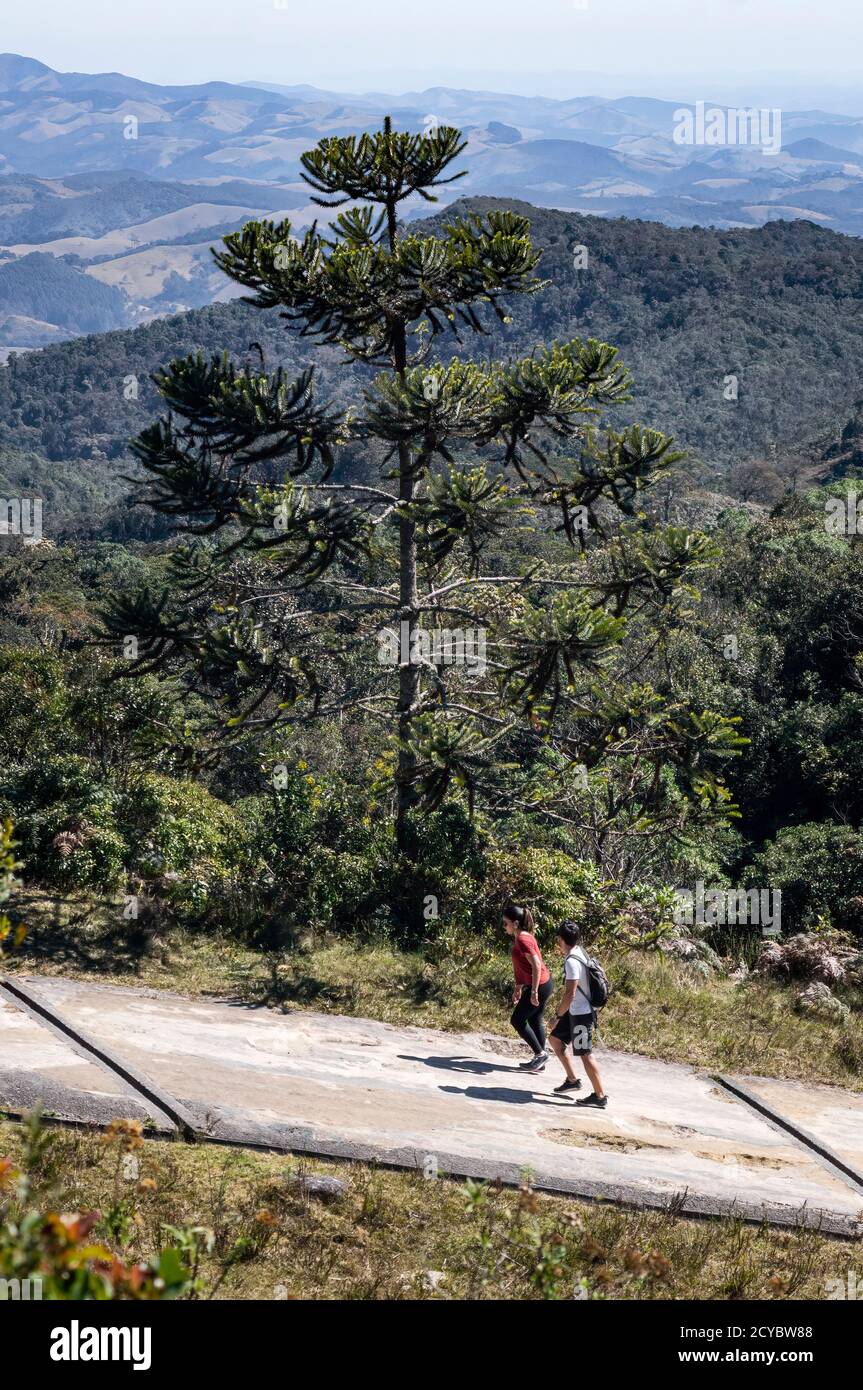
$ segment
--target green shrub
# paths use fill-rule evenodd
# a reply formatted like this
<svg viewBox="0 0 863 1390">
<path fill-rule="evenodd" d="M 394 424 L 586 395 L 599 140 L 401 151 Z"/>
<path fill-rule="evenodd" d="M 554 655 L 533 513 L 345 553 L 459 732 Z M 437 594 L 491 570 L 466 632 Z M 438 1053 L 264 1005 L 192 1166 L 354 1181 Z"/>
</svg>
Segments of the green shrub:
<svg viewBox="0 0 863 1390">
<path fill-rule="evenodd" d="M 484 891 L 489 911 L 497 919 L 507 899 L 530 908 L 540 928 L 547 933 L 568 917 L 582 919 L 599 900 L 603 886 L 601 876 L 595 866 L 579 862 L 560 850 L 528 848 L 517 850 L 494 850 L 489 855 Z"/>
<path fill-rule="evenodd" d="M 449 804 L 415 825 L 419 855 L 415 866 L 397 855 L 391 827 L 383 817 L 370 817 L 361 801 L 336 778 L 315 776 L 301 763 L 284 771 L 278 789 L 238 802 L 237 810 L 248 838 L 249 854 L 262 866 L 257 878 L 258 926 L 264 921 L 264 945 L 292 939 L 309 931 L 382 935 L 409 946 L 434 939 L 442 925 L 471 928 L 480 914 L 484 865 L 480 835 L 459 803 Z"/>
<path fill-rule="evenodd" d="M 78 757 L 53 755 L 0 772 L 0 815 L 14 818 L 20 846 L 20 856 L 29 877 L 64 890 L 117 888 L 123 878 L 126 845 L 117 829 L 117 796 L 87 761 Z"/>
<path fill-rule="evenodd" d="M 639 883 L 624 888 L 604 879 L 596 864 L 573 858 L 561 850 L 528 847 L 520 850 L 497 850 L 489 853 L 487 875 L 482 892 L 486 912 L 496 920 L 507 898 L 531 908 L 545 941 L 561 921 L 571 917 L 585 928 L 590 939 L 603 946 L 618 940 L 631 945 L 651 945 L 669 929 L 674 896 L 672 889 Z"/>
<path fill-rule="evenodd" d="M 63 1213 L 56 1194 L 38 1175 L 56 1162 L 51 1150 L 57 1147 L 57 1135 L 43 1129 L 36 1115 L 26 1122 L 23 1166 L 0 1154 L 0 1279 L 17 1282 L 33 1291 L 32 1296 L 54 1301 L 165 1300 L 184 1297 L 197 1290 L 188 1245 L 195 1232 L 171 1231 L 176 1243 L 163 1246 L 151 1260 L 130 1263 L 118 1253 L 115 1241 L 105 1242 L 101 1233 L 108 1224 L 98 1210 Z M 141 1144 L 142 1125 L 133 1121 L 114 1121 L 106 1138 L 120 1141 L 127 1153 Z"/>
<path fill-rule="evenodd" d="M 4 954 L 4 943 L 12 936 L 12 945 L 20 944 L 20 933 L 13 934 L 12 923 L 3 909 L 3 905 L 11 895 L 16 885 L 14 870 L 19 867 L 14 852 L 17 843 L 13 838 L 13 829 L 11 820 L 0 821 L 0 959 Z"/>
<path fill-rule="evenodd" d="M 68 723 L 68 700 L 62 663 L 56 656 L 39 650 L 3 645 L 0 649 L 0 724 L 8 757 L 23 761 L 39 755 L 55 753 L 69 744 L 71 733 Z"/>
<path fill-rule="evenodd" d="M 127 789 L 117 790 L 88 761 L 78 756 L 51 756 L 0 773 L 0 816 L 14 817 L 22 861 L 31 880 L 64 891 L 114 892 L 136 879 L 156 895 L 170 902 L 177 914 L 189 920 L 224 905 L 227 913 L 254 870 L 242 821 L 235 811 L 195 782 L 176 780 L 157 773 L 147 774 Z"/>
<path fill-rule="evenodd" d="M 765 848 L 745 874 L 746 884 L 782 890 L 783 931 L 808 930 L 818 925 L 820 919 L 828 919 L 832 926 L 863 935 L 863 832 L 846 825 L 826 822 L 804 824 L 784 828 Z"/>
<path fill-rule="evenodd" d="M 236 899 L 246 893 L 256 868 L 250 853 L 249 839 L 241 817 L 234 808 L 219 800 L 198 783 L 173 779 L 163 774 L 148 774 L 119 799 L 118 816 L 127 850 L 127 867 L 131 873 L 157 884 L 159 893 L 167 898 L 177 915 L 188 920 L 223 912 L 226 926 L 232 917 Z"/>
</svg>

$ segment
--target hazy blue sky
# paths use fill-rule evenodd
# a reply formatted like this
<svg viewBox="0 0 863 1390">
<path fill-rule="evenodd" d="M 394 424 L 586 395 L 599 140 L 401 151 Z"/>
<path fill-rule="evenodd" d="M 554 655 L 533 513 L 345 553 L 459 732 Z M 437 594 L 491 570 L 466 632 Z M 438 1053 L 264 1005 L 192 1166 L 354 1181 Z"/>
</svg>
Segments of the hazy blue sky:
<svg viewBox="0 0 863 1390">
<path fill-rule="evenodd" d="M 33 0 L 28 5 L 4 0 L 0 46 L 66 70 L 91 71 L 119 70 L 157 82 L 191 82 L 215 78 L 327 85 L 356 90 L 374 86 L 393 91 L 437 82 L 500 88 L 500 77 L 507 76 L 510 89 L 551 91 L 556 81 L 542 83 L 534 74 L 607 74 L 631 91 L 656 91 L 655 73 L 672 80 L 669 94 L 691 97 L 703 77 L 725 79 L 757 72 L 793 72 L 821 80 L 833 72 L 844 85 L 862 70 L 863 7 L 860 0 L 673 0 L 428 0 L 207 0 Z M 569 78 L 558 76 L 557 81 L 564 96 Z M 678 91 L 685 79 L 691 91 Z"/>
</svg>

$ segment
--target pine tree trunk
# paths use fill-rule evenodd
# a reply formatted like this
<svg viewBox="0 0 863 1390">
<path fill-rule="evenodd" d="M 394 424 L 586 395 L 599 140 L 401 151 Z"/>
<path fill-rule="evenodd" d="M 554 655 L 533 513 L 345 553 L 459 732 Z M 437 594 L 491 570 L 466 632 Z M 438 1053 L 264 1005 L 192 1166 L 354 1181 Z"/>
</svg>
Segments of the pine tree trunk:
<svg viewBox="0 0 863 1390">
<path fill-rule="evenodd" d="M 416 857 L 416 847 L 410 836 L 408 820 L 413 790 L 413 777 L 416 759 L 407 744 L 420 686 L 420 667 L 412 662 L 413 638 L 419 615 L 417 568 L 416 524 L 411 516 L 403 513 L 399 520 L 399 633 L 400 663 L 398 717 L 399 752 L 396 782 L 397 789 L 396 840 L 400 852 L 413 861 Z M 409 445 L 399 445 L 399 501 L 410 506 L 415 497 L 416 483 L 413 458 Z M 393 365 L 396 373 L 403 378 L 407 368 L 407 323 L 402 323 L 396 337 Z M 387 205 L 387 227 L 390 250 L 395 251 L 397 233 L 397 206 L 390 201 Z M 389 133 L 392 125 L 387 117 L 384 129 Z M 407 652 L 401 635 L 407 630 Z"/>
<path fill-rule="evenodd" d="M 407 744 L 414 709 L 419 692 L 420 668 L 411 661 L 413 637 L 418 618 L 416 527 L 412 517 L 404 515 L 400 519 L 399 571 L 400 589 L 400 639 L 407 623 L 407 652 L 401 651 L 398 713 L 399 751 L 397 781 L 398 803 L 397 808 L 396 837 L 399 850 L 409 858 L 415 858 L 415 847 L 410 842 L 408 819 L 415 759 Z M 409 504 L 413 501 L 415 486 L 410 449 L 401 445 L 399 453 L 399 499 Z"/>
</svg>

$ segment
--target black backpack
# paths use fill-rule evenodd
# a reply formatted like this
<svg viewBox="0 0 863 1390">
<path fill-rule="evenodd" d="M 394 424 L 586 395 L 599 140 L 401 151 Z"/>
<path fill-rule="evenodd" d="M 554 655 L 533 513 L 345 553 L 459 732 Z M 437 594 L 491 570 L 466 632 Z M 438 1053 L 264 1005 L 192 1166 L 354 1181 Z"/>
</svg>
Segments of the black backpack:
<svg viewBox="0 0 863 1390">
<path fill-rule="evenodd" d="M 587 993 L 578 986 L 578 988 L 590 1004 L 592 1009 L 597 1011 L 603 1008 L 607 1004 L 611 991 L 611 985 L 603 968 L 598 961 L 584 952 L 588 981 L 588 989 Z"/>
</svg>

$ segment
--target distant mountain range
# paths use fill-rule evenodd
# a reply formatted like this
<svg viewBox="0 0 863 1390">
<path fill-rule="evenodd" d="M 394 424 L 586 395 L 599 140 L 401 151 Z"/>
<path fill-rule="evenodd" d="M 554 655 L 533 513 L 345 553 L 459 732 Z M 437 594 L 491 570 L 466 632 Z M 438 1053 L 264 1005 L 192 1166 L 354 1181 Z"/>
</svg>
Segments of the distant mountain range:
<svg viewBox="0 0 863 1390">
<path fill-rule="evenodd" d="M 164 182 L 116 171 L 51 179 L 15 175 L 0 178 L 0 356 L 17 347 L 33 347 L 86 332 L 125 327 L 227 298 L 237 293 L 214 266 L 210 252 L 213 242 L 252 218 L 289 216 L 309 220 L 308 199 L 280 185 L 228 180 L 215 187 Z M 49 261 L 53 266 L 50 299 L 46 302 L 44 287 Z"/>
<path fill-rule="evenodd" d="M 401 94 L 346 95 L 312 88 L 220 83 L 168 88 L 118 74 L 59 73 L 32 58 L 0 54 L 0 355 L 102 327 L 128 327 L 164 314 L 199 307 L 234 293 L 212 266 L 209 248 L 220 236 L 252 217 L 289 215 L 298 228 L 319 215 L 300 176 L 299 156 L 322 137 L 375 128 L 388 112 L 398 128 L 417 131 L 436 121 L 461 126 L 470 142 L 463 158 L 469 175 L 444 192 L 443 201 L 465 195 L 519 198 L 550 208 L 663 222 L 670 226 L 755 227 L 774 220 L 806 219 L 820 226 L 860 235 L 863 230 L 863 119 L 815 110 L 782 112 L 782 148 L 772 157 L 754 145 L 680 145 L 674 140 L 676 103 L 646 97 L 553 99 L 439 88 Z M 45 255 L 64 266 L 47 288 Z M 428 205 L 405 206 L 406 217 L 426 214 Z"/>
</svg>

